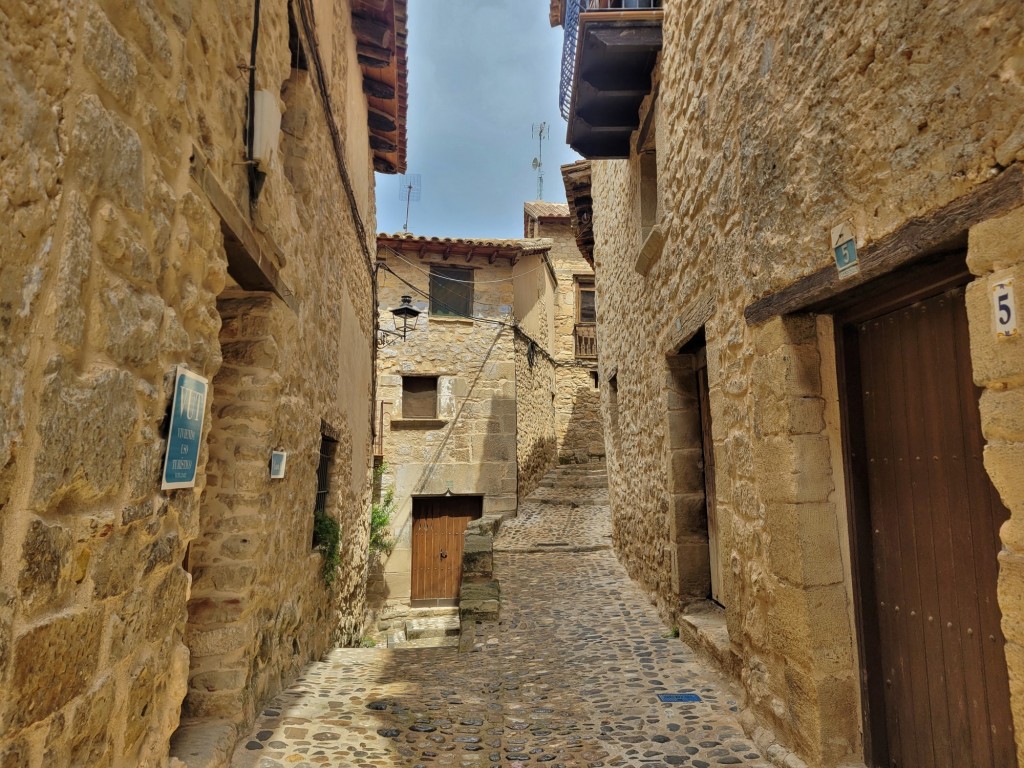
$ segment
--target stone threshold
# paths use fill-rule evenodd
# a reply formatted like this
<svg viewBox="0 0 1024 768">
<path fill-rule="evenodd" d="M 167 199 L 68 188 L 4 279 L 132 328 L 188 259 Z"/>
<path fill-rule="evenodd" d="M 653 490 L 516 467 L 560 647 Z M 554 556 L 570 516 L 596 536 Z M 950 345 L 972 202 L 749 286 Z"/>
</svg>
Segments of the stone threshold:
<svg viewBox="0 0 1024 768">
<path fill-rule="evenodd" d="M 734 680 L 739 680 L 741 667 L 740 658 L 732 646 L 727 627 L 725 609 L 712 601 L 706 600 L 691 604 L 679 618 L 680 637 L 687 645 L 713 660 L 721 670 Z"/>
<path fill-rule="evenodd" d="M 237 726 L 234 722 L 221 719 L 192 718 L 182 719 L 178 728 L 171 737 L 169 768 L 222 768 L 229 763 L 239 736 Z"/>
</svg>

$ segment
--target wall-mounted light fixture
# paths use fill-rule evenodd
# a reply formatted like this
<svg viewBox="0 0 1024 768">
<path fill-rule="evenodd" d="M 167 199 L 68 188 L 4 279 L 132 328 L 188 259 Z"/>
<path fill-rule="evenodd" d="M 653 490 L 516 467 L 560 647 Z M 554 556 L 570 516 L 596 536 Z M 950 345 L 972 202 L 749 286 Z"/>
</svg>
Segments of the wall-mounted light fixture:
<svg viewBox="0 0 1024 768">
<path fill-rule="evenodd" d="M 378 328 L 378 346 L 382 347 L 400 340 L 405 341 L 409 332 L 415 329 L 421 311 L 412 306 L 412 298 L 408 295 L 403 295 L 399 306 L 390 310 L 393 316 L 394 330 Z"/>
</svg>

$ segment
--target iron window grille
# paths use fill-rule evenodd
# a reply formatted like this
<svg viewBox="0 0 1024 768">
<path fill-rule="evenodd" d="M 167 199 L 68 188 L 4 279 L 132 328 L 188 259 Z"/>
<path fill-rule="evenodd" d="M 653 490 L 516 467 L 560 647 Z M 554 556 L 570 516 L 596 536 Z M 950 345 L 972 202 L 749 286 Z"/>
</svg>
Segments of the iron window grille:
<svg viewBox="0 0 1024 768">
<path fill-rule="evenodd" d="M 322 434 L 321 439 L 317 472 L 317 488 L 315 501 L 314 514 L 319 515 L 326 514 L 327 504 L 330 491 L 330 477 L 337 441 L 326 434 Z"/>
</svg>

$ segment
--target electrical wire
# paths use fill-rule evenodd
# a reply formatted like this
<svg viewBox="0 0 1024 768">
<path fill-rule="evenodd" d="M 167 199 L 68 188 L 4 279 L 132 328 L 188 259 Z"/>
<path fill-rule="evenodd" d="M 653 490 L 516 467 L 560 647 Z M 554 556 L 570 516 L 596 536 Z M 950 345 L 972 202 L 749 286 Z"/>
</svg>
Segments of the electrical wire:
<svg viewBox="0 0 1024 768">
<path fill-rule="evenodd" d="M 539 270 L 545 267 L 544 263 L 527 271 L 521 272 L 511 277 L 491 280 L 481 280 L 477 281 L 469 280 L 461 280 L 457 278 L 453 278 L 438 274 L 433 275 L 418 265 L 402 256 L 399 252 L 388 246 L 383 246 L 383 249 L 388 251 L 404 262 L 408 265 L 427 276 L 434 277 L 452 282 L 470 284 L 490 284 L 508 282 L 518 279 L 523 276 Z"/>
<path fill-rule="evenodd" d="M 495 308 L 505 307 L 509 306 L 508 302 L 500 303 L 484 302 L 474 298 L 474 304 L 484 307 Z M 462 280 L 454 279 L 454 282 L 461 284 L 473 286 L 479 284 L 471 280 Z M 418 270 L 431 281 L 436 278 L 440 278 L 440 275 L 429 273 L 422 270 Z M 389 273 L 393 274 L 396 278 L 401 279 L 385 262 L 378 262 L 379 265 L 385 267 Z M 429 294 L 423 293 L 423 297 L 429 297 Z M 422 289 L 417 289 L 415 289 L 422 294 Z M 485 283 L 489 281 L 480 281 L 480 283 Z M 415 267 L 416 265 L 409 265 Z"/>
<path fill-rule="evenodd" d="M 430 294 L 419 288 L 398 275 L 385 264 L 379 262 L 379 268 L 383 268 L 412 290 L 431 301 L 434 305 L 438 306 L 446 310 L 455 316 L 467 319 L 495 324 L 507 327 L 516 327 L 515 323 L 510 323 L 505 321 L 471 315 L 467 315 L 457 310 L 442 302 L 435 297 L 431 298 Z"/>
</svg>

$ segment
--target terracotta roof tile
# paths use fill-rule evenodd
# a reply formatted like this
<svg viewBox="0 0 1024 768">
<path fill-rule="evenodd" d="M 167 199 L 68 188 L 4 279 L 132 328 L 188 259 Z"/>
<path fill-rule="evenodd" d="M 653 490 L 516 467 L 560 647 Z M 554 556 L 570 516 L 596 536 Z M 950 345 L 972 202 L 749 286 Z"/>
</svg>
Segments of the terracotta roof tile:
<svg viewBox="0 0 1024 768">
<path fill-rule="evenodd" d="M 546 218 L 568 218 L 570 213 L 568 204 L 562 203 L 554 203 L 542 201 L 531 201 L 524 204 L 524 212 L 531 217 L 539 219 Z"/>
</svg>

